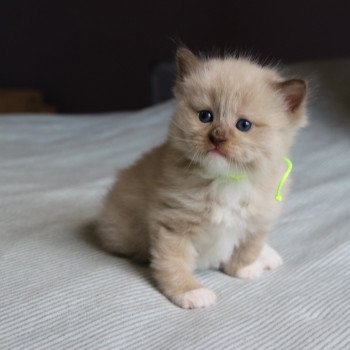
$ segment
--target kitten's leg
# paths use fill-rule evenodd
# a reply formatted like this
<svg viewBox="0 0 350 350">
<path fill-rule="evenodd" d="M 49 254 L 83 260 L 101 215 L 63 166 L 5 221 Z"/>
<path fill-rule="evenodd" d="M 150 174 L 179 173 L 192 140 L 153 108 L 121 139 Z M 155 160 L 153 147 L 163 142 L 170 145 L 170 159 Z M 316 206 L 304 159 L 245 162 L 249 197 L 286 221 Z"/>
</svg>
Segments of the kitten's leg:
<svg viewBox="0 0 350 350">
<path fill-rule="evenodd" d="M 187 309 L 207 307 L 215 303 L 216 299 L 216 295 L 210 290 L 204 287 L 192 276 L 195 260 L 197 254 L 191 242 L 188 238 L 170 233 L 165 229 L 161 229 L 160 233 L 152 246 L 152 257 L 151 266 L 153 270 L 154 277 L 160 289 L 172 302 L 181 307 Z"/>
<path fill-rule="evenodd" d="M 223 268 L 226 273 L 232 276 L 235 276 L 244 279 L 254 279 L 260 277 L 265 269 L 274 269 L 282 264 L 282 259 L 277 252 L 264 242 L 265 238 L 265 234 L 257 234 L 255 235 L 249 235 L 245 241 L 244 241 L 235 249 L 233 254 L 228 262 L 224 264 Z"/>
</svg>

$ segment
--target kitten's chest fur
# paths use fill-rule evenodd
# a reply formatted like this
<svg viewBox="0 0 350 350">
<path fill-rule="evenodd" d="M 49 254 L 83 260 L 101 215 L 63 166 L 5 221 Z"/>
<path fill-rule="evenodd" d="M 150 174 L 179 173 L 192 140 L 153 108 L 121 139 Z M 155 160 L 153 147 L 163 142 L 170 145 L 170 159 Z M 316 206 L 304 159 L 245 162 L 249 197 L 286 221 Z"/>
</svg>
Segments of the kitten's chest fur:
<svg viewBox="0 0 350 350">
<path fill-rule="evenodd" d="M 208 219 L 207 223 L 196 238 L 194 244 L 198 253 L 197 264 L 197 268 L 203 269 L 211 267 L 218 268 L 222 262 L 227 261 L 230 257 L 234 248 L 244 237 L 247 231 L 251 214 L 251 208 L 250 203 L 253 193 L 253 187 L 249 182 L 244 180 L 236 182 L 218 179 L 211 184 L 208 197 Z"/>
</svg>

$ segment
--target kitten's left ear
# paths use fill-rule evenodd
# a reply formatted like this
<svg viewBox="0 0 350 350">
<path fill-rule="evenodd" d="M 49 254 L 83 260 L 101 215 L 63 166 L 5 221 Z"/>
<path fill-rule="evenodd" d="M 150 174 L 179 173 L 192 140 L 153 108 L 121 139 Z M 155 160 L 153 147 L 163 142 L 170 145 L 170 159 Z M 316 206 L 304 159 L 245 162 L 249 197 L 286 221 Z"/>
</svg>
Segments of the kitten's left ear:
<svg viewBox="0 0 350 350">
<path fill-rule="evenodd" d="M 306 84 L 303 80 L 299 79 L 292 79 L 281 82 L 278 82 L 276 85 L 278 91 L 283 97 L 288 109 L 289 113 L 295 113 L 299 110 L 303 103 L 305 99 L 306 93 Z"/>
</svg>

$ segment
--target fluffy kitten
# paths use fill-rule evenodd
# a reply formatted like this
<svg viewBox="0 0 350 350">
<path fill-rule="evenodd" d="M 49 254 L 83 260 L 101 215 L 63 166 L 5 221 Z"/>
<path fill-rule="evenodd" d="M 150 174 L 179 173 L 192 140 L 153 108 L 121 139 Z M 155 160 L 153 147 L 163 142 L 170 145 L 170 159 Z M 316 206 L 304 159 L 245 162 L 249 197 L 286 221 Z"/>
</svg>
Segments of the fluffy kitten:
<svg viewBox="0 0 350 350">
<path fill-rule="evenodd" d="M 165 143 L 147 153 L 132 166 L 120 172 L 118 180 L 107 195 L 104 208 L 99 221 L 99 233 L 104 246 L 110 251 L 144 261 L 150 261 L 154 277 L 160 290 L 175 304 L 184 308 L 208 307 L 216 301 L 215 293 L 204 287 L 193 277 L 192 272 L 198 268 L 219 267 L 229 275 L 247 279 L 259 277 L 265 269 L 275 268 L 282 263 L 280 256 L 264 242 L 267 233 L 281 210 L 281 203 L 275 200 L 276 189 L 286 167 L 281 157 L 288 155 L 296 131 L 306 120 L 304 107 L 305 83 L 301 80 L 284 80 L 277 71 L 256 64 L 246 59 L 224 58 L 205 59 L 197 57 L 188 49 L 180 48 L 176 54 L 178 74 L 175 87 L 176 107 Z M 237 179 L 229 178 L 233 174 Z"/>
</svg>

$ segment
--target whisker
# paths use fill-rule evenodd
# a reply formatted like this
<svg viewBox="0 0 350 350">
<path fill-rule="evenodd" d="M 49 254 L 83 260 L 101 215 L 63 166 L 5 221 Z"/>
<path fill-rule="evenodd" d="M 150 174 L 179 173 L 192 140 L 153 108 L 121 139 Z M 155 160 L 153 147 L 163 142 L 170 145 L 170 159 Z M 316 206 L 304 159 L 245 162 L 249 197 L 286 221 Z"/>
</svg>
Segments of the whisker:
<svg viewBox="0 0 350 350">
<path fill-rule="evenodd" d="M 197 147 L 196 150 L 194 154 L 191 158 L 191 160 L 189 164 L 186 169 L 189 170 L 193 162 L 195 162 L 195 159 L 198 154 L 199 151 Z"/>
<path fill-rule="evenodd" d="M 180 158 L 176 159 L 176 161 L 179 161 L 186 157 L 188 157 L 192 152 L 193 151 L 195 150 L 195 147 L 192 146 L 188 151 L 183 154 Z M 191 146 L 190 144 L 189 146 Z"/>
</svg>

